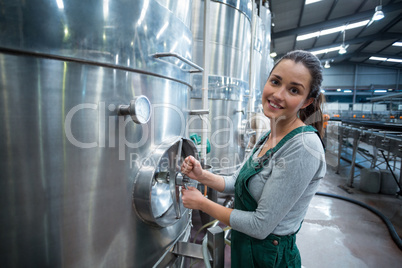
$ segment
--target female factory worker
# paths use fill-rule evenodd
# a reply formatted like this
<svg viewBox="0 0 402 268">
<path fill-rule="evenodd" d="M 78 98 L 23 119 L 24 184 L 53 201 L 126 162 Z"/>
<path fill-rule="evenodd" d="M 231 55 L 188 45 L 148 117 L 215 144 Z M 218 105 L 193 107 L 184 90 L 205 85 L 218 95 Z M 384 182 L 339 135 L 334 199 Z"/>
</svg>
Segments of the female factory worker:
<svg viewBox="0 0 402 268">
<path fill-rule="evenodd" d="M 247 157 L 241 168 L 232 176 L 220 176 L 203 170 L 199 162 L 192 156 L 186 158 L 181 167 L 182 173 L 218 191 L 226 193 L 234 193 L 235 199 L 234 209 L 222 206 L 206 198 L 194 187 L 181 191 L 184 207 L 201 210 L 227 225 L 232 226 L 231 245 L 231 267 L 301 267 L 300 255 L 295 242 L 295 236 L 300 228 L 310 202 L 318 188 L 319 180 L 325 175 L 326 169 L 323 146 L 320 137 L 322 129 L 322 115 L 320 107 L 323 98 L 320 93 L 320 87 L 322 80 L 322 68 L 319 60 L 309 52 L 301 51 L 294 51 L 287 54 L 277 62 L 271 72 L 262 94 L 263 113 L 270 119 L 271 131 L 262 136 L 249 157 Z"/>
</svg>

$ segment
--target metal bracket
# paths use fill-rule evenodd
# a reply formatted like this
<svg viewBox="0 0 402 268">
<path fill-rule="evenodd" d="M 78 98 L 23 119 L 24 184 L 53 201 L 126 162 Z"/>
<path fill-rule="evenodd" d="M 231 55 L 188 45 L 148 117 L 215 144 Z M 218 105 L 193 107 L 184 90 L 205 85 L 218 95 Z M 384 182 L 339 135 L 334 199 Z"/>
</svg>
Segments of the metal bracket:
<svg viewBox="0 0 402 268">
<path fill-rule="evenodd" d="M 190 110 L 189 113 L 191 115 L 198 115 L 209 114 L 209 110 Z"/>
<path fill-rule="evenodd" d="M 202 245 L 188 242 L 181 242 L 181 241 L 176 243 L 175 247 L 173 249 L 172 253 L 176 255 L 181 256 L 199 259 L 203 259 L 202 250 Z M 209 257 L 209 261 L 212 261 L 212 257 L 211 257 L 210 253 L 208 253 Z"/>
<path fill-rule="evenodd" d="M 156 53 L 151 55 L 152 57 L 157 58 L 170 57 L 174 57 L 178 59 L 192 67 L 196 69 L 197 70 L 191 70 L 188 72 L 192 73 L 196 73 L 203 72 L 204 70 L 203 68 L 194 63 L 180 55 L 176 53 L 168 52 L 164 52 L 160 53 Z"/>
<path fill-rule="evenodd" d="M 223 268 L 224 266 L 225 240 L 224 242 L 224 232 L 222 228 L 218 226 L 215 226 L 207 229 L 207 235 L 208 257 L 209 261 L 212 262 L 211 267 L 214 268 Z M 177 242 L 175 246 L 172 251 L 172 253 L 181 256 L 194 258 L 199 259 L 203 259 L 202 249 L 202 245 L 193 243 L 185 242 Z"/>
<path fill-rule="evenodd" d="M 208 248 L 211 253 L 212 251 L 212 263 L 211 267 L 216 268 L 220 267 L 224 268 L 224 257 L 225 249 L 224 232 L 222 228 L 218 226 L 217 226 L 212 227 L 207 229 L 208 244 Z"/>
</svg>

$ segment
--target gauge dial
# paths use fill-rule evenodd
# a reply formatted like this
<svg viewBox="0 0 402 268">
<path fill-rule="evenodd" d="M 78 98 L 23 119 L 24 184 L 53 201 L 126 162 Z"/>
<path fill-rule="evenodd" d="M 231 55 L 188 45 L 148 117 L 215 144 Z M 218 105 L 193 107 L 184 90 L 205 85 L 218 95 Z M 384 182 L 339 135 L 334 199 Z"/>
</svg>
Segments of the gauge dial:
<svg viewBox="0 0 402 268">
<path fill-rule="evenodd" d="M 151 104 L 147 97 L 143 95 L 141 96 L 135 97 L 130 103 L 130 113 L 132 118 L 136 123 L 141 124 L 145 124 L 150 120 L 151 112 Z"/>
</svg>

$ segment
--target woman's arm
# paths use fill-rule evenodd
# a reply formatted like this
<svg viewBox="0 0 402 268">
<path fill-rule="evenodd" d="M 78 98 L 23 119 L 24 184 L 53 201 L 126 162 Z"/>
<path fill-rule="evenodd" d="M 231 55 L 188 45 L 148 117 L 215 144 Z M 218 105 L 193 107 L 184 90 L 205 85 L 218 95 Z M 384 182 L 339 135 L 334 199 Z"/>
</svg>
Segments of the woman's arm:
<svg viewBox="0 0 402 268">
<path fill-rule="evenodd" d="M 181 172 L 186 175 L 192 179 L 196 180 L 201 183 L 218 191 L 221 192 L 225 189 L 225 182 L 223 177 L 202 169 L 200 162 L 197 160 L 192 156 L 188 156 L 184 161 L 181 167 Z"/>
<path fill-rule="evenodd" d="M 193 209 L 200 210 L 225 224 L 229 226 L 230 222 L 230 215 L 233 209 L 228 208 L 218 204 L 203 196 L 200 191 L 193 187 L 188 187 L 188 190 L 183 188 L 182 191 L 182 201 L 184 206 L 188 208 Z M 198 181 L 201 183 L 218 191 L 221 192 L 225 189 L 225 181 L 223 177 L 202 169 L 201 164 L 192 156 L 188 156 L 184 161 L 181 167 L 181 172 L 189 177 Z"/>
<path fill-rule="evenodd" d="M 188 187 L 188 190 L 182 188 L 182 201 L 184 206 L 191 209 L 195 209 L 200 210 L 208 214 L 214 218 L 230 227 L 230 215 L 233 209 L 225 207 L 210 200 L 202 195 L 200 191 L 193 187 Z"/>
<path fill-rule="evenodd" d="M 310 201 L 318 187 L 319 181 L 325 174 L 325 155 L 317 135 L 312 132 L 291 140 L 279 151 L 275 155 L 259 174 L 258 174 L 250 181 L 248 186 L 251 194 L 259 205 L 255 211 L 246 211 L 234 210 L 231 214 L 230 222 L 233 229 L 244 233 L 255 238 L 262 239 L 275 230 L 280 225 L 283 231 L 293 229 L 292 231 L 296 231 L 307 210 Z M 285 235 L 290 233 L 275 233 L 279 235 Z"/>
</svg>

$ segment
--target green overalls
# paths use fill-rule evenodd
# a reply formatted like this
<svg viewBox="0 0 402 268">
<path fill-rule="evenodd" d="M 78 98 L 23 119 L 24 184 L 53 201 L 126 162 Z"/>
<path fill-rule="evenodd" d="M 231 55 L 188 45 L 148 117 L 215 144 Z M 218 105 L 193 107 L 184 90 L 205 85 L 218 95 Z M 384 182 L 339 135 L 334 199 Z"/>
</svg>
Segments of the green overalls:
<svg viewBox="0 0 402 268">
<path fill-rule="evenodd" d="M 231 239 L 231 267 L 297 267 L 301 267 L 301 260 L 299 251 L 296 245 L 296 233 L 285 236 L 280 236 L 271 234 L 262 240 L 251 237 L 238 231 L 232 230 Z M 302 132 L 318 132 L 313 126 L 303 126 L 293 130 L 289 133 L 273 148 L 267 151 L 265 155 L 261 157 L 257 163 L 251 159 L 260 146 L 264 143 L 270 132 L 262 137 L 251 155 L 242 168 L 235 183 L 235 201 L 234 208 L 239 210 L 250 211 L 255 211 L 258 205 L 250 193 L 248 187 L 248 183 L 251 177 L 260 172 L 270 159 L 274 153 L 280 149 L 283 145 L 287 141 L 296 135 Z"/>
</svg>

